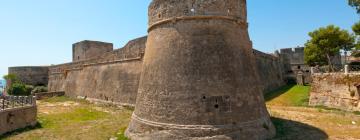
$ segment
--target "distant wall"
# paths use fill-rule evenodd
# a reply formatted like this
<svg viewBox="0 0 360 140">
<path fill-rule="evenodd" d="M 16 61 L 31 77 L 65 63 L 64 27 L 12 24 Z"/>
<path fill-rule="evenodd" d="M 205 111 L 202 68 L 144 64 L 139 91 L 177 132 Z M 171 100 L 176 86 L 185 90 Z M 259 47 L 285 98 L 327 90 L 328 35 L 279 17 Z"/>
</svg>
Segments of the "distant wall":
<svg viewBox="0 0 360 140">
<path fill-rule="evenodd" d="M 325 106 L 329 107 L 352 111 L 360 111 L 360 95 L 359 97 L 360 90 L 360 74 L 354 74 L 346 75 L 342 73 L 329 73 L 325 74 L 313 74 L 312 77 L 313 80 L 310 95 L 310 105 L 315 106 Z"/>
<path fill-rule="evenodd" d="M 104 53 L 113 51 L 113 45 L 114 44 L 110 43 L 95 41 L 90 41 L 86 40 L 84 41 L 83 41 L 73 44 L 73 62 L 86 60 L 88 59 L 95 58 L 102 55 Z"/>
<path fill-rule="evenodd" d="M 263 88 L 263 92 L 264 94 L 274 90 L 284 85 L 285 85 L 285 83 L 283 77 L 283 73 L 282 66 L 283 66 L 279 58 L 275 56 L 258 51 L 254 49 L 253 52 L 255 56 L 256 60 L 257 67 L 260 79 L 261 87 Z"/>
<path fill-rule="evenodd" d="M 49 71 L 48 67 L 36 66 L 27 66 L 25 67 L 12 67 L 8 68 L 8 74 L 14 74 L 18 77 L 20 81 L 28 85 L 35 85 L 33 86 L 40 85 L 47 85 L 48 83 L 48 71 Z"/>
<path fill-rule="evenodd" d="M 2 111 L 0 111 L 0 135 L 1 135 L 5 133 L 13 131 L 18 129 L 23 128 L 30 126 L 35 126 L 37 122 L 37 110 L 36 106 L 32 106 L 30 107 L 26 107 L 10 109 Z"/>
<path fill-rule="evenodd" d="M 48 85 L 49 91 L 65 91 L 65 94 L 72 97 L 78 97 L 78 96 L 112 102 L 119 104 L 135 104 L 137 92 L 137 88 L 139 83 L 142 65 L 142 59 L 145 47 L 146 37 L 142 37 L 131 41 L 124 47 L 88 60 L 58 65 L 50 67 L 49 86 Z"/>
<path fill-rule="evenodd" d="M 278 53 L 281 62 L 283 63 L 282 69 L 284 73 L 283 75 L 285 80 L 289 83 L 291 83 L 296 82 L 296 78 L 299 72 L 301 71 L 303 74 L 305 79 L 304 80 L 305 83 L 310 83 L 311 81 L 310 66 L 306 64 L 305 63 L 304 47 L 297 47 L 295 48 L 287 48 L 281 49 L 279 55 Z"/>
</svg>

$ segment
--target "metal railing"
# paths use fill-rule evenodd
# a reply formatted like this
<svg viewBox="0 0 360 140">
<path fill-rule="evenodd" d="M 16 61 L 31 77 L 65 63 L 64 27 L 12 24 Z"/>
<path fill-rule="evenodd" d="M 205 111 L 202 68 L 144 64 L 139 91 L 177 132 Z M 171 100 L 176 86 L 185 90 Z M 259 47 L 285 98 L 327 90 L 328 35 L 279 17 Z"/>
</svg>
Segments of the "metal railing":
<svg viewBox="0 0 360 140">
<path fill-rule="evenodd" d="M 349 71 L 352 72 L 360 72 L 360 65 L 349 65 Z"/>
<path fill-rule="evenodd" d="M 352 73 L 360 73 L 360 65 L 346 65 L 344 66 L 335 66 L 331 67 L 327 66 L 317 67 L 313 67 L 311 68 L 311 72 L 312 74 L 317 73 L 343 73 L 347 74 Z"/>
<path fill-rule="evenodd" d="M 32 106 L 36 106 L 36 98 L 33 96 L 0 96 L 0 111 L 1 111 L 9 109 L 25 107 Z"/>
</svg>

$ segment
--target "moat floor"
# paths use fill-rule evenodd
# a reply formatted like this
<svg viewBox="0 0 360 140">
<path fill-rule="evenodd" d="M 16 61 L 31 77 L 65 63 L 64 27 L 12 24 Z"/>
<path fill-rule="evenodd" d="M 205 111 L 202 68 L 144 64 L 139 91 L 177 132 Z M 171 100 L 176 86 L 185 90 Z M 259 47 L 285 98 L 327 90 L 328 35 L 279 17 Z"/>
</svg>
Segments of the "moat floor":
<svg viewBox="0 0 360 140">
<path fill-rule="evenodd" d="M 38 109 L 39 125 L 35 128 L 20 130 L 2 137 L 0 139 L 13 140 L 65 140 L 106 140 L 111 139 L 126 140 L 123 133 L 129 121 L 132 112 L 132 108 L 118 108 L 109 106 L 95 105 L 82 100 L 74 100 L 64 97 L 58 97 L 38 102 Z M 286 86 L 269 94 L 265 97 L 267 101 L 267 106 L 272 116 L 272 120 L 276 126 L 278 135 L 273 139 L 308 140 L 330 139 L 341 140 L 339 139 L 351 140 L 360 139 L 360 114 L 324 108 L 317 108 L 307 107 L 309 86 Z"/>
<path fill-rule="evenodd" d="M 0 139 L 11 140 L 107 140 L 111 138 L 118 138 L 118 140 L 124 139 L 123 134 L 130 120 L 132 109 L 128 108 L 122 108 L 100 105 L 91 104 L 83 100 L 74 100 L 64 97 L 57 97 L 38 102 L 38 115 L 39 125 L 34 128 L 31 128 L 12 133 L 2 137 Z"/>
</svg>

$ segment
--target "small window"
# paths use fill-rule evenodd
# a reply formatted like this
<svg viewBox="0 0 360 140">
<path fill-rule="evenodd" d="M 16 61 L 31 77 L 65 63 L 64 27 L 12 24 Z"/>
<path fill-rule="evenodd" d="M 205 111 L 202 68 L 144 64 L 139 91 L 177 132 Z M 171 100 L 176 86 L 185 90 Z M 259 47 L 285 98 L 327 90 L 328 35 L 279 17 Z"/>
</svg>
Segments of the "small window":
<svg viewBox="0 0 360 140">
<path fill-rule="evenodd" d="M 298 69 L 301 69 L 301 66 L 298 66 Z"/>
<path fill-rule="evenodd" d="M 78 60 L 80 60 L 80 56 L 78 56 Z"/>
</svg>

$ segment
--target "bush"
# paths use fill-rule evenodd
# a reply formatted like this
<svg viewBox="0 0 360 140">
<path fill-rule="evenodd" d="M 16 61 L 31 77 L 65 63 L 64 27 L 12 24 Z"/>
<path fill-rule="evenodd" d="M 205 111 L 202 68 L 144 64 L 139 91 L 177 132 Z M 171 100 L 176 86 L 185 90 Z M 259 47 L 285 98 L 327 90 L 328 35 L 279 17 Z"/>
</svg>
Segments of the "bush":
<svg viewBox="0 0 360 140">
<path fill-rule="evenodd" d="M 43 92 L 47 92 L 48 91 L 47 87 L 43 86 L 36 86 L 31 92 L 31 94 L 39 93 Z"/>
<path fill-rule="evenodd" d="M 34 86 L 30 85 L 25 85 L 26 90 L 26 94 L 27 96 L 32 94 L 31 93 L 34 88 Z"/>
<path fill-rule="evenodd" d="M 11 84 L 11 85 L 8 89 L 7 93 L 10 95 L 19 96 L 23 96 L 27 94 L 27 90 L 25 85 L 20 83 L 13 83 L 15 84 Z"/>
<path fill-rule="evenodd" d="M 28 96 L 30 95 L 32 90 L 33 90 L 33 86 L 29 86 L 21 83 L 14 83 L 8 88 L 7 92 L 9 95 L 20 96 Z"/>
</svg>

